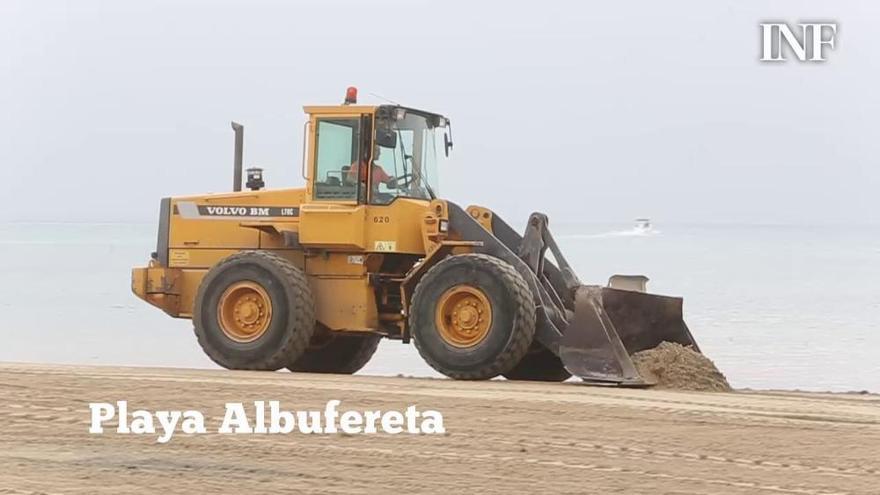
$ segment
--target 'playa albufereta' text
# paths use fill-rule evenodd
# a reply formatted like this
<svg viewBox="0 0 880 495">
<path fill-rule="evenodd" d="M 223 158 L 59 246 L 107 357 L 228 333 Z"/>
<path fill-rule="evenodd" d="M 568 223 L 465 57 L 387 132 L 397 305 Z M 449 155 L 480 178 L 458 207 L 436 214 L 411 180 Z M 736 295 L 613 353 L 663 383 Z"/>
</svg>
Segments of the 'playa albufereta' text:
<svg viewBox="0 0 880 495">
<path fill-rule="evenodd" d="M 254 401 L 251 408 L 240 402 L 226 403 L 223 421 L 213 431 L 222 434 L 288 434 L 297 431 L 304 434 L 374 434 L 378 433 L 395 434 L 445 434 L 442 414 L 434 410 L 419 411 L 415 405 L 410 405 L 403 411 L 392 410 L 340 411 L 341 401 L 333 399 L 327 402 L 324 410 L 308 410 L 296 411 L 283 409 L 279 401 Z M 128 404 L 125 400 L 114 403 L 90 403 L 90 433 L 101 434 L 105 432 L 105 424 L 110 428 L 114 425 L 117 434 L 157 435 L 157 442 L 165 443 L 171 440 L 175 432 L 179 431 L 185 434 L 208 434 L 204 414 L 197 410 L 163 410 L 151 411 L 140 409 L 129 412 Z"/>
</svg>

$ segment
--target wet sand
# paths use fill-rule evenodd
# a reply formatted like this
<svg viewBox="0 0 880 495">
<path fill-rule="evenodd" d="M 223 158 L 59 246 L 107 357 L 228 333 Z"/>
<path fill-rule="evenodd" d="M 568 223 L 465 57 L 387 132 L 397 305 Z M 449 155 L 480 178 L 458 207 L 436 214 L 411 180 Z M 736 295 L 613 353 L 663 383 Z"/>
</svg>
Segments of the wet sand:
<svg viewBox="0 0 880 495">
<path fill-rule="evenodd" d="M 454 382 L 449 380 L 176 369 L 10 364 L 0 364 L 0 494 L 75 493 L 513 493 L 523 492 L 661 494 L 880 494 L 880 397 L 874 395 L 779 392 L 701 393 L 590 387 L 575 383 Z M 330 399 L 342 400 L 341 410 L 405 409 L 409 405 L 443 412 L 446 435 L 302 435 L 222 435 L 212 432 L 220 422 L 226 401 L 280 400 L 286 409 L 319 409 Z M 156 435 L 118 435 L 110 425 L 104 435 L 89 434 L 89 402 L 113 402 L 127 399 L 130 409 L 195 409 L 205 413 L 208 435 L 176 434 L 168 444 L 156 444 Z"/>
</svg>

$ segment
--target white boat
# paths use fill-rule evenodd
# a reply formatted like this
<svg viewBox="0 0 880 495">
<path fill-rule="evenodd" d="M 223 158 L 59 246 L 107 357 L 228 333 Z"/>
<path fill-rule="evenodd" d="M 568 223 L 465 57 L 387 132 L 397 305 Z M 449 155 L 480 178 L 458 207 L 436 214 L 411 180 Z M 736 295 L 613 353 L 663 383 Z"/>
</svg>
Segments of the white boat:
<svg viewBox="0 0 880 495">
<path fill-rule="evenodd" d="M 647 233 L 653 230 L 650 219 L 648 218 L 636 218 L 635 223 L 634 230 Z"/>
</svg>

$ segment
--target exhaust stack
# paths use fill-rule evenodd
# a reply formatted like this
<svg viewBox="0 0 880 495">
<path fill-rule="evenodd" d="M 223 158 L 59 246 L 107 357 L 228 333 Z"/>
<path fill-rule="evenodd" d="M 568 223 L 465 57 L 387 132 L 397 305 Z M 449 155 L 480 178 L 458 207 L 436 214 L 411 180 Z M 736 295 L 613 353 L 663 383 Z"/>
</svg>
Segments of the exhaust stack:
<svg viewBox="0 0 880 495">
<path fill-rule="evenodd" d="M 232 120 L 231 126 L 235 134 L 234 143 L 234 168 L 233 191 L 237 192 L 241 191 L 242 183 L 242 172 L 243 150 L 243 126 L 233 121 Z"/>
</svg>

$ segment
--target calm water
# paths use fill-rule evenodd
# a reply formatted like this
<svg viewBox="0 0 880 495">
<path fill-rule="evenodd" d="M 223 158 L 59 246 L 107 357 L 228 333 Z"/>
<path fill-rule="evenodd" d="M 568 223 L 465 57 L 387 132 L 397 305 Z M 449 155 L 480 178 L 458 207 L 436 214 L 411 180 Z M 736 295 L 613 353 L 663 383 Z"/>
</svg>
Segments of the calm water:
<svg viewBox="0 0 880 495">
<path fill-rule="evenodd" d="M 880 392 L 880 229 L 871 227 L 716 226 L 658 225 L 658 233 L 638 236 L 625 225 L 553 225 L 561 246 L 583 281 L 604 282 L 612 273 L 648 274 L 652 292 L 685 296 L 685 318 L 702 348 L 728 376 L 734 387 Z M 0 306 L 2 313 L 0 360 L 9 361 L 214 367 L 197 346 L 188 321 L 173 319 L 130 294 L 129 267 L 144 264 L 156 241 L 154 224 L 0 224 Z M 386 341 L 363 374 L 436 375 L 410 346 Z"/>
</svg>

